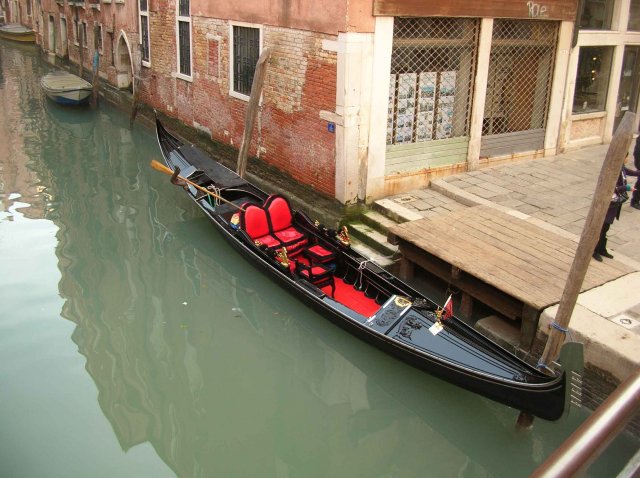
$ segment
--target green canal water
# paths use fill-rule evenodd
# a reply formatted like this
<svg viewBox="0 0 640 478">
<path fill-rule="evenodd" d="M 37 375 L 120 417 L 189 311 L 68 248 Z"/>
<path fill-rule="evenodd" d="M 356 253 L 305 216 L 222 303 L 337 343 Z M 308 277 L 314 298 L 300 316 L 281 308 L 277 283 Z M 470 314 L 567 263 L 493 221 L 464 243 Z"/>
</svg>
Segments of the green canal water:
<svg viewBox="0 0 640 478">
<path fill-rule="evenodd" d="M 42 97 L 38 79 L 49 70 L 34 47 L 0 42 L 0 477 L 65 477 L 527 477 L 588 415 L 579 409 L 555 424 L 538 420 L 531 431 L 515 431 L 517 411 L 474 395 L 406 366 L 338 329 L 256 271 L 230 248 L 179 190 L 147 165 L 160 155 L 152 132 L 138 123 L 130 130 L 128 116 L 103 103 L 98 110 L 58 107 Z M 614 477 L 638 448 L 638 441 L 624 434 L 590 467 L 587 477 Z"/>
</svg>

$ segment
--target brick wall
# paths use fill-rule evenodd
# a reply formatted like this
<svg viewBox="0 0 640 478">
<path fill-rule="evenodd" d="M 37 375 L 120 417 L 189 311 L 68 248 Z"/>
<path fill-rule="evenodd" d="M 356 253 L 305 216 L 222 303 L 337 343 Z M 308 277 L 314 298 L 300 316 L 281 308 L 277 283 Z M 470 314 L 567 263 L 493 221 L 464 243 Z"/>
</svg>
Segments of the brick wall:
<svg viewBox="0 0 640 478">
<path fill-rule="evenodd" d="M 337 54 L 322 50 L 322 39 L 335 40 L 335 36 L 305 31 L 264 26 L 262 46 L 272 48 L 271 58 L 268 65 L 263 94 L 263 105 L 254 129 L 249 154 L 288 173 L 295 179 L 329 196 L 334 196 L 335 184 L 335 135 L 327 131 L 327 123 L 318 116 L 321 110 L 335 111 Z M 179 119 L 186 124 L 210 131 L 212 139 L 238 148 L 242 139 L 247 102 L 229 95 L 229 25 L 228 21 L 192 16 L 192 83 L 175 77 L 177 66 L 174 9 L 168 6 L 152 13 L 150 17 L 151 41 L 151 68 L 143 68 L 143 87 L 141 92 L 143 101 Z"/>
</svg>

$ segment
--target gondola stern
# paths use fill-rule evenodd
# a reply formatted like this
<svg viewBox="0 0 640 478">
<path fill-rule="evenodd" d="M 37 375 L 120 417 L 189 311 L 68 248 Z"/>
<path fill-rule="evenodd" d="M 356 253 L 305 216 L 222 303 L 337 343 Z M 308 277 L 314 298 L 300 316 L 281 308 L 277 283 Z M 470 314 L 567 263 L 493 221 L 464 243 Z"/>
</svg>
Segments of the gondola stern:
<svg viewBox="0 0 640 478">
<path fill-rule="evenodd" d="M 561 349 L 558 364 L 562 373 L 566 376 L 564 409 L 563 414 L 567 415 L 572 405 L 579 408 L 582 406 L 582 380 L 584 369 L 584 344 L 579 342 L 566 342 Z"/>
</svg>

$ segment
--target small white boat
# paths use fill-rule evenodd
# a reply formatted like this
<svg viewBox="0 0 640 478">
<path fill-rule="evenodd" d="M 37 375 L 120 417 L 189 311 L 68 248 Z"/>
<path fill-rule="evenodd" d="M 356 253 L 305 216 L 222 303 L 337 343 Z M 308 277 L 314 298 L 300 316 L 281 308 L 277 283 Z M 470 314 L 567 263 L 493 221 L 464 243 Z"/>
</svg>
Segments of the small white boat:
<svg viewBox="0 0 640 478">
<path fill-rule="evenodd" d="M 10 40 L 22 42 L 35 42 L 35 32 L 32 30 L 22 25 L 18 24 L 9 24 L 0 26 L 0 37 Z"/>
<path fill-rule="evenodd" d="M 78 105 L 86 102 L 89 98 L 92 92 L 92 85 L 87 81 L 77 76 L 65 71 L 59 70 L 45 75 L 41 80 L 41 86 L 46 95 L 55 102 L 68 105 Z"/>
</svg>

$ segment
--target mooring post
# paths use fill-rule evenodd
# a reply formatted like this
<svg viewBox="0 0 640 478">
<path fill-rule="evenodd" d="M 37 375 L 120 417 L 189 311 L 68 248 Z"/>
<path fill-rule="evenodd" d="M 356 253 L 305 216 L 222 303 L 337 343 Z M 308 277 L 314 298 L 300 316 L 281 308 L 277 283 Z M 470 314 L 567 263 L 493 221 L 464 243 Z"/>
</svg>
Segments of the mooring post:
<svg viewBox="0 0 640 478">
<path fill-rule="evenodd" d="M 92 68 L 93 68 L 92 83 L 92 94 L 90 104 L 91 108 L 94 109 L 97 107 L 98 100 L 99 84 L 99 52 L 97 49 L 94 53 L 93 63 Z"/>
<path fill-rule="evenodd" d="M 545 368 L 551 361 L 556 360 L 565 338 L 565 334 L 588 268 L 611 200 L 611 196 L 632 140 L 635 114 L 631 112 L 626 112 L 613 137 L 608 149 L 602 166 L 589 212 L 563 292 L 555 319 L 552 325 L 544 351 L 538 365 Z"/>
<path fill-rule="evenodd" d="M 557 313 L 549 331 L 549 336 L 542 355 L 538 363 L 538 368 L 547 368 L 549 363 L 556 360 L 564 342 L 569 323 L 598 239 L 617 179 L 621 170 L 633 136 L 633 125 L 635 121 L 635 114 L 631 112 L 626 112 L 613 137 L 605 156 L 589 211 L 586 220 L 560 301 Z M 533 417 L 529 420 L 527 412 L 521 412 L 516 426 L 521 428 L 521 423 L 528 427 L 532 427 Z"/>
<path fill-rule="evenodd" d="M 262 89 L 266 72 L 266 63 L 270 57 L 271 49 L 266 47 L 262 52 L 257 62 L 252 84 L 249 101 L 246 112 L 244 131 L 238 157 L 237 166 L 237 173 L 240 177 L 244 177 L 246 170 L 247 157 L 255 120 L 260 100 L 262 93 Z"/>
</svg>

